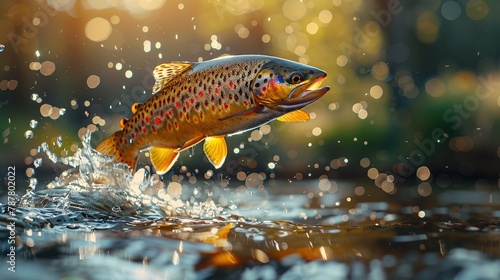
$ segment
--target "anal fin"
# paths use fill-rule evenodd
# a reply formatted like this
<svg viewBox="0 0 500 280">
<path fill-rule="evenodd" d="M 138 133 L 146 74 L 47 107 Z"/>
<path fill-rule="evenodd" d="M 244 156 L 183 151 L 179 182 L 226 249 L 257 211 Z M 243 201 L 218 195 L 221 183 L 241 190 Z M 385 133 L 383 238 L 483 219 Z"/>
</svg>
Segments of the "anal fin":
<svg viewBox="0 0 500 280">
<path fill-rule="evenodd" d="M 277 118 L 277 120 L 284 122 L 305 122 L 310 120 L 309 114 L 303 110 L 302 109 L 298 109 L 300 110 L 293 111 L 283 115 Z"/>
<path fill-rule="evenodd" d="M 224 140 L 225 135 L 221 136 L 213 136 L 205 138 L 204 147 L 204 151 L 207 157 L 214 166 L 216 168 L 220 168 L 223 164 L 227 155 L 227 147 L 225 139 Z"/>
<path fill-rule="evenodd" d="M 149 150 L 150 154 L 150 158 L 154 168 L 155 168 L 157 174 L 161 175 L 165 174 L 169 170 L 170 170 L 173 165 L 178 158 L 179 154 L 174 148 L 152 147 Z"/>
</svg>

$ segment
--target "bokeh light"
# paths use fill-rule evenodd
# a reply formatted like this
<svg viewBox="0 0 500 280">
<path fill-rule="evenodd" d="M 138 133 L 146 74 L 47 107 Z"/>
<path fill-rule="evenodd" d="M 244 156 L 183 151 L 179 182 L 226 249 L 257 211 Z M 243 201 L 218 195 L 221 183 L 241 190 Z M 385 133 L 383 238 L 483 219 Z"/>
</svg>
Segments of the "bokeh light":
<svg viewBox="0 0 500 280">
<path fill-rule="evenodd" d="M 87 38 L 95 42 L 99 42 L 103 41 L 107 39 L 111 33 L 112 28 L 111 23 L 107 20 L 101 17 L 96 17 L 87 22 L 85 26 L 85 34 Z"/>
</svg>

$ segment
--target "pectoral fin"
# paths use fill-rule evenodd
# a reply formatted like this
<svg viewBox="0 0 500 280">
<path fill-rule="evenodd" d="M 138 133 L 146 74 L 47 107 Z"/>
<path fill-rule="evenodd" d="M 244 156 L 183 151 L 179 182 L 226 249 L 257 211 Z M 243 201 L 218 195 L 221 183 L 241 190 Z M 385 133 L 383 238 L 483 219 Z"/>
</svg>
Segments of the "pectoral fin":
<svg viewBox="0 0 500 280">
<path fill-rule="evenodd" d="M 174 150 L 176 149 L 171 148 L 153 147 L 149 149 L 150 153 L 150 158 L 153 165 L 155 169 L 157 174 L 162 175 L 166 173 L 173 165 L 177 159 L 180 154 Z"/>
<path fill-rule="evenodd" d="M 284 122 L 305 122 L 309 120 L 310 120 L 309 114 L 303 110 L 299 109 L 300 110 L 293 111 L 283 115 L 277 118 L 277 120 Z"/>
<path fill-rule="evenodd" d="M 233 114 L 234 115 L 227 116 L 219 119 L 219 121 L 222 121 L 237 117 L 246 116 L 250 116 L 257 113 L 257 114 L 261 113 L 264 109 L 264 106 L 262 105 L 257 105 L 257 106 L 241 112 Z"/>
<path fill-rule="evenodd" d="M 205 136 L 199 136 L 199 137 L 191 139 L 191 140 L 186 141 L 182 147 L 178 148 L 177 152 L 178 151 L 183 151 L 189 148 L 194 146 L 200 142 L 205 139 Z"/>
<path fill-rule="evenodd" d="M 227 155 L 227 147 L 226 142 L 223 136 L 214 136 L 205 138 L 204 147 L 204 151 L 207 157 L 214 166 L 216 168 L 220 168 L 223 164 Z"/>
</svg>

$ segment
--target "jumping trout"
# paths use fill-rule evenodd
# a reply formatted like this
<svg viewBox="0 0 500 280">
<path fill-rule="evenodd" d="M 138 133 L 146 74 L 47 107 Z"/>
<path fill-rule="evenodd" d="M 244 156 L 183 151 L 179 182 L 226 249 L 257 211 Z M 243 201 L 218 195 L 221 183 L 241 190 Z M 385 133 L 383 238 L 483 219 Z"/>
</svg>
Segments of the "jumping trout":
<svg viewBox="0 0 500 280">
<path fill-rule="evenodd" d="M 153 88 L 153 96 L 143 104 L 133 104 L 132 109 L 133 116 L 129 120 L 121 119 L 120 124 L 122 129 L 103 141 L 96 147 L 96 151 L 113 156 L 119 161 L 127 164 L 134 169 L 141 150 L 149 148 L 151 162 L 159 175 L 164 174 L 172 167 L 181 152 L 199 143 L 204 140 L 204 151 L 210 162 L 218 169 L 222 166 L 227 155 L 227 148 L 224 136 L 240 133 L 260 126 L 275 119 L 288 122 L 301 122 L 309 120 L 309 115 L 301 108 L 316 101 L 328 92 L 329 87 L 319 88 L 327 74 L 322 70 L 295 62 L 270 56 L 250 55 L 225 57 L 197 63 L 181 62 L 169 62 L 158 65 L 154 70 L 155 84 Z"/>
</svg>

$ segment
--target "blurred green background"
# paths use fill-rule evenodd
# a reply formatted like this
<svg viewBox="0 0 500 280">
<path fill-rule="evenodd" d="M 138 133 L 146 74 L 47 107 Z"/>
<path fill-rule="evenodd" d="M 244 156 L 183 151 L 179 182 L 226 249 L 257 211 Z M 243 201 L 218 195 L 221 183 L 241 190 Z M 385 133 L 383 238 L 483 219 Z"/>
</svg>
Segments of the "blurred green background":
<svg viewBox="0 0 500 280">
<path fill-rule="evenodd" d="M 332 88 L 323 99 L 306 108 L 313 120 L 299 124 L 274 122 L 258 130 L 228 138 L 229 154 L 225 165 L 215 173 L 227 178 L 238 178 L 238 174 L 259 173 L 268 178 L 299 180 L 314 178 L 350 180 L 367 188 L 375 186 L 392 195 L 410 182 L 421 197 L 429 196 L 433 190 L 467 185 L 479 191 L 491 191 L 499 189 L 500 143 L 499 115 L 500 97 L 500 21 L 496 11 L 500 11 L 500 1 L 436 1 L 288 0 L 284 1 L 242 0 L 199 1 L 148 0 L 109 1 L 85 0 L 9 1 L 0 2 L 0 124 L 0 174 L 3 178 L 8 166 L 16 166 L 18 185 L 27 186 L 29 177 L 36 177 L 44 184 L 56 175 L 63 167 L 51 164 L 45 157 L 41 167 L 37 168 L 38 146 L 45 141 L 60 155 L 72 155 L 81 144 L 80 137 L 88 131 L 95 131 L 91 139 L 94 145 L 119 128 L 118 119 L 131 116 L 130 105 L 135 102 L 143 102 L 151 96 L 152 70 L 159 63 L 172 60 L 201 61 L 227 54 L 264 54 L 278 56 L 312 65 L 327 70 L 329 77 L 324 83 Z M 203 156 L 201 146 L 183 155 L 173 169 L 174 174 L 189 168 L 203 174 L 212 168 Z M 56 144 L 59 135 L 62 141 L 61 148 Z M 361 196 L 363 187 L 357 189 Z"/>
</svg>

